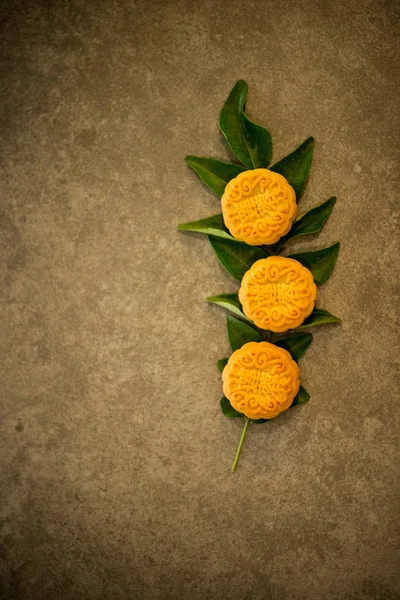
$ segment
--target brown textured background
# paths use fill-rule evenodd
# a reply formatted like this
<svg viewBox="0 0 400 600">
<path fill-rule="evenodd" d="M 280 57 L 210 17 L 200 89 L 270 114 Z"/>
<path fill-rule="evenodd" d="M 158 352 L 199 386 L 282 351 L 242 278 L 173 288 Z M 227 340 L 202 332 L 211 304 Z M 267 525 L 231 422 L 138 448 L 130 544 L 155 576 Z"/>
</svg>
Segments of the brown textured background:
<svg viewBox="0 0 400 600">
<path fill-rule="evenodd" d="M 396 379 L 399 263 L 396 244 L 399 74 L 397 46 L 399 21 L 394 2 L 302 0 L 296 1 L 104 1 L 6 1 L 1 3 L 1 289 L 0 544 L 1 600 L 394 600 L 400 597 L 399 565 L 398 390 Z M 185 153 L 226 158 L 229 154 L 217 127 L 221 105 L 238 77 L 249 81 L 248 115 L 272 131 L 276 161 L 311 134 L 316 138 L 315 159 L 301 211 L 337 194 L 339 203 L 321 235 L 289 248 L 318 248 L 340 240 L 343 248 L 333 276 L 319 292 L 319 305 L 344 318 L 343 326 L 314 329 L 314 343 L 301 363 L 302 379 L 312 396 L 311 402 L 265 426 L 250 428 L 237 473 L 229 472 L 242 426 L 219 415 L 221 381 L 214 362 L 228 353 L 224 311 L 206 304 L 206 295 L 236 291 L 237 285 L 219 266 L 205 237 L 176 232 L 175 224 L 219 212 L 218 201 L 183 163 Z"/>
</svg>

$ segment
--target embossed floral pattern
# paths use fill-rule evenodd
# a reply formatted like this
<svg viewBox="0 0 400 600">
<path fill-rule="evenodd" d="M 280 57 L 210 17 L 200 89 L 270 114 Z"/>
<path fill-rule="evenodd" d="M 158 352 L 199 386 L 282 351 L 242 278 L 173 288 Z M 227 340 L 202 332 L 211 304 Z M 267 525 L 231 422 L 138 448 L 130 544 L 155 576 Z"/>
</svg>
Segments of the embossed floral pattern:
<svg viewBox="0 0 400 600">
<path fill-rule="evenodd" d="M 241 173 L 227 184 L 221 200 L 224 222 L 233 237 L 250 245 L 274 244 L 289 231 L 296 216 L 297 209 L 295 192 L 284 177 L 267 169 L 260 168 Z"/>
<path fill-rule="evenodd" d="M 245 315 L 255 323 L 258 327 L 280 333 L 298 327 L 311 313 L 314 307 L 317 291 L 311 272 L 295 259 L 278 256 L 272 256 L 267 258 L 256 261 L 243 277 L 239 293 L 239 299 L 242 304 Z"/>
<path fill-rule="evenodd" d="M 249 342 L 232 354 L 222 374 L 224 394 L 235 409 L 251 419 L 271 419 L 289 408 L 299 390 L 300 384 L 298 366 L 287 351 L 268 342 Z"/>
</svg>

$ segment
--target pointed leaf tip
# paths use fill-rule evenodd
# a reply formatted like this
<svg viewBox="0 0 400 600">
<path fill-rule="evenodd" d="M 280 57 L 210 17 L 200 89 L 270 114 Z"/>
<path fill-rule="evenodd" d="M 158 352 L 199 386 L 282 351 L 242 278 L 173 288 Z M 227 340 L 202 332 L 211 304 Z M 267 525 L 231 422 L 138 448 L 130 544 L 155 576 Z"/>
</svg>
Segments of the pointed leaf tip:
<svg viewBox="0 0 400 600">
<path fill-rule="evenodd" d="M 234 243 L 237 243 L 225 226 L 222 215 L 221 213 L 198 221 L 184 223 L 177 226 L 178 230 L 185 231 L 189 231 L 211 235 L 229 240 Z"/>
<path fill-rule="evenodd" d="M 296 329 L 296 331 L 304 329 L 315 326 L 331 323 L 336 323 L 340 324 L 342 321 L 341 319 L 331 314 L 327 311 L 323 309 L 315 307 L 313 311 L 310 316 L 306 318 L 302 325 Z"/>
<path fill-rule="evenodd" d="M 331 197 L 326 201 L 316 206 L 297 218 L 288 234 L 281 238 L 277 246 L 277 252 L 290 240 L 294 239 L 294 238 L 308 234 L 314 234 L 320 232 L 331 213 L 336 203 L 336 197 Z"/>
<path fill-rule="evenodd" d="M 252 169 L 262 167 L 267 167 L 271 159 L 272 153 L 272 139 L 270 133 L 264 128 L 252 122 L 244 113 L 244 107 L 246 100 L 248 88 L 247 83 L 243 80 L 239 80 L 232 89 L 220 113 L 220 128 L 226 139 L 230 148 L 237 157 L 247 168 Z"/>
<path fill-rule="evenodd" d="M 316 284 L 321 285 L 327 281 L 331 274 L 339 256 L 340 247 L 340 243 L 338 242 L 329 247 L 320 250 L 289 255 L 289 257 L 297 260 L 304 266 L 310 270 L 313 275 Z"/>
<path fill-rule="evenodd" d="M 297 200 L 299 200 L 304 189 L 309 175 L 312 159 L 315 142 L 313 137 L 309 137 L 297 148 L 290 154 L 271 167 L 272 171 L 279 173 L 284 176 L 295 191 Z"/>
</svg>

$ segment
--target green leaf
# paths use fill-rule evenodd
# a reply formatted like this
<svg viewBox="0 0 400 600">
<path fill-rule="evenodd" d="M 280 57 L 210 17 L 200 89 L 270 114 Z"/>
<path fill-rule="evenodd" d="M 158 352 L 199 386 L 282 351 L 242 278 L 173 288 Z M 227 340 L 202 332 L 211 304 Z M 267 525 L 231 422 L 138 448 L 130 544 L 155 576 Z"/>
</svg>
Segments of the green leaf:
<svg viewBox="0 0 400 600">
<path fill-rule="evenodd" d="M 221 373 L 224 369 L 226 365 L 227 364 L 229 359 L 228 358 L 224 358 L 217 361 L 217 367 Z"/>
<path fill-rule="evenodd" d="M 214 303 L 232 312 L 241 318 L 249 322 L 251 322 L 244 314 L 242 310 L 242 306 L 240 302 L 237 294 L 221 294 L 221 295 L 209 297 L 207 299 L 208 302 Z"/>
<path fill-rule="evenodd" d="M 304 320 L 303 324 L 296 329 L 296 331 L 310 327 L 321 325 L 329 323 L 340 323 L 342 322 L 340 318 L 336 317 L 325 310 L 320 308 L 315 308 L 311 314 L 308 318 Z"/>
<path fill-rule="evenodd" d="M 289 257 L 297 260 L 304 266 L 312 272 L 316 285 L 320 285 L 327 281 L 330 276 L 338 258 L 340 247 L 340 243 L 338 242 L 329 247 L 315 251 L 289 255 Z"/>
<path fill-rule="evenodd" d="M 228 399 L 227 399 L 224 395 L 220 401 L 220 406 L 223 413 L 226 417 L 231 418 L 244 417 L 244 415 L 233 408 Z"/>
<path fill-rule="evenodd" d="M 248 87 L 245 81 L 239 80 L 233 88 L 220 113 L 220 128 L 226 139 L 232 151 L 243 164 L 250 169 L 262 167 L 267 167 L 272 157 L 272 141 L 270 133 L 264 128 L 254 123 L 245 115 L 243 111 L 247 95 Z"/>
<path fill-rule="evenodd" d="M 184 231 L 191 231 L 211 235 L 229 240 L 235 244 L 239 243 L 231 236 L 224 223 L 222 213 L 197 221 L 177 225 L 179 230 Z"/>
<path fill-rule="evenodd" d="M 284 176 L 295 191 L 297 200 L 299 200 L 305 186 L 309 174 L 314 146 L 314 137 L 309 137 L 293 152 L 271 167 L 272 171 L 279 173 Z"/>
<path fill-rule="evenodd" d="M 307 234 L 313 234 L 319 232 L 330 215 L 336 202 L 336 197 L 332 197 L 325 202 L 313 208 L 300 217 L 296 220 L 288 234 L 281 238 L 277 247 L 277 251 L 281 249 L 286 242 L 297 237 Z"/>
<path fill-rule="evenodd" d="M 278 341 L 274 342 L 275 345 L 285 349 L 289 352 L 294 360 L 297 361 L 302 357 L 307 349 L 310 345 L 312 341 L 313 337 L 311 333 L 305 333 L 307 334 L 293 335 L 289 335 L 285 338 L 280 338 Z"/>
<path fill-rule="evenodd" d="M 290 408 L 299 405 L 306 404 L 310 399 L 310 394 L 306 391 L 304 387 L 300 385 L 299 391 L 294 400 Z"/>
<path fill-rule="evenodd" d="M 240 348 L 245 344 L 249 342 L 262 342 L 263 340 L 262 336 L 253 328 L 232 316 L 228 316 L 227 319 L 228 336 L 231 346 L 234 351 Z"/>
<path fill-rule="evenodd" d="M 209 239 L 218 259 L 225 269 L 236 279 L 240 281 L 248 269 L 258 260 L 262 258 L 266 258 L 270 255 L 260 248 L 255 246 L 251 246 L 241 242 L 232 241 L 231 239 L 224 239 L 209 235 Z"/>
<path fill-rule="evenodd" d="M 191 167 L 205 184 L 220 197 L 223 195 L 227 183 L 245 170 L 243 167 L 231 163 L 227 163 L 211 158 L 206 158 L 194 156 L 186 156 L 185 161 L 189 167 Z"/>
</svg>

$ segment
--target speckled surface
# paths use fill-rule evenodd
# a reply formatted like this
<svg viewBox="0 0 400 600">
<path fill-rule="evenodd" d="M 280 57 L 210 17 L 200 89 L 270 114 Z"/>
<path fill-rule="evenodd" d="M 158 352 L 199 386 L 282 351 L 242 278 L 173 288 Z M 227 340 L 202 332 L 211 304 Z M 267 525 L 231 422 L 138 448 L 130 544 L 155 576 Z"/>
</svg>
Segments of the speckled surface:
<svg viewBox="0 0 400 600">
<path fill-rule="evenodd" d="M 1 45 L 0 368 L 0 549 L 0 600 L 397 600 L 400 596 L 399 566 L 398 347 L 397 333 L 399 264 L 397 260 L 399 77 L 396 35 L 399 24 L 394 2 L 304 0 L 268 2 L 118 1 L 23 2 L 7 0 L 1 4 Z M 313 397 L 307 406 L 294 409 L 267 426 L 250 427 L 237 473 L 229 472 L 240 434 L 240 424 L 220 416 L 221 379 L 214 362 L 228 353 L 224 311 L 206 304 L 205 296 L 238 290 L 235 283 L 218 264 L 205 237 L 176 232 L 175 224 L 220 212 L 218 201 L 183 163 L 184 154 L 230 157 L 218 129 L 219 110 L 234 82 L 241 77 L 249 82 L 248 115 L 271 130 L 277 160 L 310 135 L 316 138 L 315 160 L 301 211 L 337 194 L 337 207 L 321 235 L 292 245 L 290 249 L 323 247 L 340 239 L 343 248 L 333 276 L 319 291 L 319 305 L 344 318 L 343 325 L 314 329 L 314 343 L 301 362 L 302 381 Z"/>
</svg>

